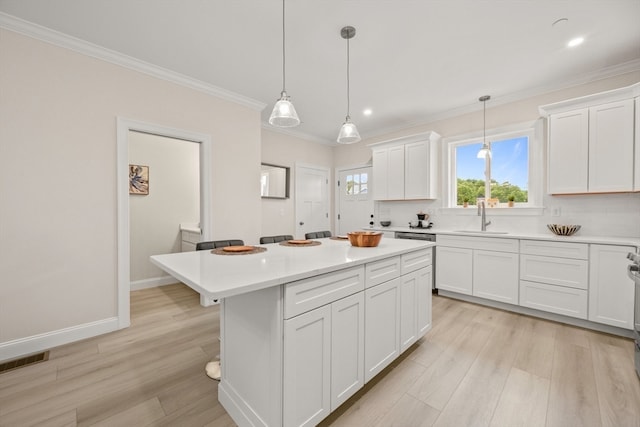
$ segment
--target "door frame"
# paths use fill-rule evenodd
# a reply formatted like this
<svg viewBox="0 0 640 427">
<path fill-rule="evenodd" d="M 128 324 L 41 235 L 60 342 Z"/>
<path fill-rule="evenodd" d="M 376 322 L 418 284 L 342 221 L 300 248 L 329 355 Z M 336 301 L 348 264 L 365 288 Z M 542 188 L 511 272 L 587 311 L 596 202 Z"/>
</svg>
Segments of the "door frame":
<svg viewBox="0 0 640 427">
<path fill-rule="evenodd" d="M 211 217 L 211 163 L 212 141 L 211 136 L 180 129 L 124 118 L 117 116 L 117 167 L 116 171 L 117 199 L 117 308 L 118 330 L 130 326 L 130 241 L 128 165 L 129 161 L 129 132 L 134 131 L 199 143 L 200 189 L 200 225 L 203 240 L 208 240 L 211 233 L 206 219 Z"/>
<path fill-rule="evenodd" d="M 344 166 L 335 169 L 334 184 L 334 204 L 335 208 L 334 211 L 333 220 L 336 230 L 339 223 L 338 217 L 341 208 L 340 203 L 340 189 L 338 185 L 338 181 L 341 174 L 344 171 L 361 168 L 372 168 L 372 163 L 366 164 L 360 164 Z M 371 186 L 372 180 L 370 177 L 369 182 Z M 373 200 L 374 204 L 374 211 L 375 209 L 375 200 Z M 373 175 L 373 168 L 372 173 Z"/>
</svg>

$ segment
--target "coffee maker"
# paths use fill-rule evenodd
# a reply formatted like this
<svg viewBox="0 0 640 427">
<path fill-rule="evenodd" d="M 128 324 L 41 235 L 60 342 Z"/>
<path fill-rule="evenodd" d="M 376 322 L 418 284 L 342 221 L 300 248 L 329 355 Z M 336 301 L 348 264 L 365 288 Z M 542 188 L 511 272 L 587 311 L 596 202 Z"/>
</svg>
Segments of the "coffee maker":
<svg viewBox="0 0 640 427">
<path fill-rule="evenodd" d="M 418 220 L 416 224 L 414 225 L 413 226 L 413 221 L 409 223 L 409 228 L 421 228 L 428 229 L 432 227 L 433 223 L 428 221 L 429 217 L 429 215 L 424 213 L 418 213 L 417 216 Z"/>
</svg>

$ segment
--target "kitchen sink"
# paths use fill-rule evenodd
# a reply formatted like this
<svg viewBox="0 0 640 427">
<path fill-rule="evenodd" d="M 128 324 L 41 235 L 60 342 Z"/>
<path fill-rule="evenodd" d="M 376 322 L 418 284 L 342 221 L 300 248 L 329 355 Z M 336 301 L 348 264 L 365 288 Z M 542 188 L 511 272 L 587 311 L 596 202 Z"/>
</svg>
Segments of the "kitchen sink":
<svg viewBox="0 0 640 427">
<path fill-rule="evenodd" d="M 508 232 L 504 231 L 494 231 L 484 230 L 486 231 L 478 230 L 456 230 L 453 232 L 459 233 L 478 234 L 508 234 Z"/>
</svg>

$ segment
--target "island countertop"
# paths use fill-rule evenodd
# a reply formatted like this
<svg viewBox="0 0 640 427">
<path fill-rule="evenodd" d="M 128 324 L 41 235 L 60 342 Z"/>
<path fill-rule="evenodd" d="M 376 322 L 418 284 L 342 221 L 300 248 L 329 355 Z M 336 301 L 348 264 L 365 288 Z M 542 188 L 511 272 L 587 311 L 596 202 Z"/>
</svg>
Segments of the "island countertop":
<svg viewBox="0 0 640 427">
<path fill-rule="evenodd" d="M 151 256 L 152 263 L 206 297 L 216 299 L 234 296 L 326 273 L 433 246 L 433 243 L 415 240 L 402 240 L 383 237 L 377 247 L 353 247 L 348 240 L 316 239 L 321 245 L 295 247 L 276 244 L 254 245 L 267 249 L 263 252 L 250 254 L 224 255 L 215 254 L 208 250 L 157 255 Z"/>
</svg>

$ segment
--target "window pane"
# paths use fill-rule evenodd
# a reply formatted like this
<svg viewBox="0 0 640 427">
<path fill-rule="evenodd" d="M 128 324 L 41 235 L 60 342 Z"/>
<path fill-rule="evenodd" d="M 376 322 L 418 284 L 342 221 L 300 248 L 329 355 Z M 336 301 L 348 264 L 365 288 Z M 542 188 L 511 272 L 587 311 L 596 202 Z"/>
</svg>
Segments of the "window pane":
<svg viewBox="0 0 640 427">
<path fill-rule="evenodd" d="M 362 173 L 361 175 L 360 182 L 364 184 L 368 182 L 368 174 L 366 173 Z"/>
<path fill-rule="evenodd" d="M 457 186 L 456 190 L 457 198 L 457 205 L 462 205 L 465 200 L 474 205 L 477 197 L 484 197 L 484 177 L 485 163 L 484 159 L 478 159 L 477 154 L 483 144 L 479 143 L 471 143 L 473 144 L 459 145 L 455 148 L 456 152 L 456 164 Z"/>
<path fill-rule="evenodd" d="M 353 177 L 352 175 L 348 175 L 346 178 L 345 187 L 345 192 L 348 196 L 349 195 L 353 194 Z"/>
<path fill-rule="evenodd" d="M 490 143 L 492 155 L 490 159 L 491 165 L 491 198 L 499 199 L 500 203 L 508 203 L 509 196 L 513 196 L 516 203 L 528 203 L 528 198 L 529 154 L 528 137 L 523 136 L 504 140 L 494 141 Z M 476 203 L 476 198 L 485 196 L 485 159 L 477 159 L 477 153 L 483 144 L 481 142 L 455 146 L 456 165 L 456 205 L 462 205 L 466 199 L 471 205 Z"/>
<path fill-rule="evenodd" d="M 510 195 L 514 196 L 515 203 L 526 203 L 528 200 L 528 141 L 528 137 L 524 136 L 506 140 L 496 141 L 491 143 L 492 158 L 491 161 L 491 197 L 499 199 L 501 203 L 507 203 Z"/>
</svg>

